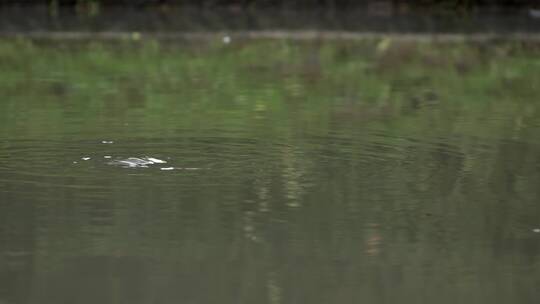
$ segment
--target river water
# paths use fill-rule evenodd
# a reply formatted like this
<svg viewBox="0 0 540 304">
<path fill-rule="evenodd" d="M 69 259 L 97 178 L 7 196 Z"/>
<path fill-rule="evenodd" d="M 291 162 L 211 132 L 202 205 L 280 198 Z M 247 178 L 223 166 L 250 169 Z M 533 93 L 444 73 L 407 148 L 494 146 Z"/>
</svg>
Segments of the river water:
<svg viewBox="0 0 540 304">
<path fill-rule="evenodd" d="M 0 303 L 275 303 L 539 303 L 540 291 L 540 47 L 527 41 L 467 42 L 419 42 L 380 37 L 361 41 L 307 41 L 264 39 L 236 40 L 229 37 L 204 41 L 155 41 L 134 36 L 132 41 L 102 42 L 29 41 L 22 38 L 0 40 Z"/>
</svg>

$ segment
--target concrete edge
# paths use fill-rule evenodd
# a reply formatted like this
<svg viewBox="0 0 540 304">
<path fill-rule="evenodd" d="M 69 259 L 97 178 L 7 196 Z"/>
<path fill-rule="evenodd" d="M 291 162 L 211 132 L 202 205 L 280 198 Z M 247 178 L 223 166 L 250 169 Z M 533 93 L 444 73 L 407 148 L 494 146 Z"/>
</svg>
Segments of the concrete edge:
<svg viewBox="0 0 540 304">
<path fill-rule="evenodd" d="M 540 42 L 540 33 L 473 33 L 469 34 L 453 33 L 390 33 L 368 32 L 324 31 L 301 31 L 266 30 L 262 31 L 223 31 L 201 32 L 85 32 L 60 32 L 42 31 L 20 32 L 0 32 L 0 39 L 18 38 L 26 39 L 49 40 L 121 40 L 129 41 L 148 40 L 200 40 L 204 41 L 221 40 L 227 43 L 236 40 L 265 39 L 288 40 L 346 40 L 355 41 L 385 39 L 390 39 L 400 41 L 429 42 L 479 42 L 502 41 L 517 41 Z"/>
</svg>

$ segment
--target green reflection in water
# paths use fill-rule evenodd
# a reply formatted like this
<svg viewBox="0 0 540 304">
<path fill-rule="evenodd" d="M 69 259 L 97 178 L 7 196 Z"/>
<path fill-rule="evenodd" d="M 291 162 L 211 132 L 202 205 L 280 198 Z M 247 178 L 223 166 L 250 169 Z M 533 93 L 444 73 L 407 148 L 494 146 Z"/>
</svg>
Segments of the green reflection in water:
<svg viewBox="0 0 540 304">
<path fill-rule="evenodd" d="M 384 39 L 359 42 L 306 42 L 267 40 L 187 43 L 141 42 L 34 43 L 23 40 L 3 40 L 0 44 L 0 284 L 0 303 L 397 303 L 535 303 L 540 297 L 540 235 L 533 230 L 540 227 L 540 113 L 540 64 L 537 44 L 508 42 L 466 44 L 398 42 Z M 167 160 L 167 164 L 138 168 L 111 167 L 110 160 L 144 156 Z"/>
</svg>

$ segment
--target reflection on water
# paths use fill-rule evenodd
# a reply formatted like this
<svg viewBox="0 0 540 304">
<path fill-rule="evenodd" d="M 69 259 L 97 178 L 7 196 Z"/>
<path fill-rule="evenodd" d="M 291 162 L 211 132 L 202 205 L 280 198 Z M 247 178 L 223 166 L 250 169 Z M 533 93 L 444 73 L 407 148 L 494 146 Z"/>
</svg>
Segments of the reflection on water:
<svg viewBox="0 0 540 304">
<path fill-rule="evenodd" d="M 536 303 L 540 297 L 540 207 L 538 203 L 540 178 L 540 114 L 537 99 L 540 94 L 538 46 L 517 43 L 477 44 L 398 43 L 384 40 L 356 42 L 233 41 L 229 43 L 168 44 L 151 42 L 118 44 L 91 43 L 40 45 L 24 41 L 3 41 L 1 47 L 0 91 L 0 303 L 398 303 Z"/>
</svg>

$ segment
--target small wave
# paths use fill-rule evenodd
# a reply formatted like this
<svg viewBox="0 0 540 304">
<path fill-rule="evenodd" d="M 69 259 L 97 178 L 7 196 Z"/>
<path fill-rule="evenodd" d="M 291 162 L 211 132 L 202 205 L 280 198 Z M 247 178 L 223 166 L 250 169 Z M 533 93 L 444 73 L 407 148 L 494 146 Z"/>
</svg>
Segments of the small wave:
<svg viewBox="0 0 540 304">
<path fill-rule="evenodd" d="M 129 158 L 114 160 L 107 163 L 110 165 L 116 165 L 124 167 L 133 168 L 147 168 L 151 166 L 151 165 L 160 164 L 165 164 L 168 162 L 167 161 L 156 158 L 150 157 L 129 157 Z"/>
</svg>

